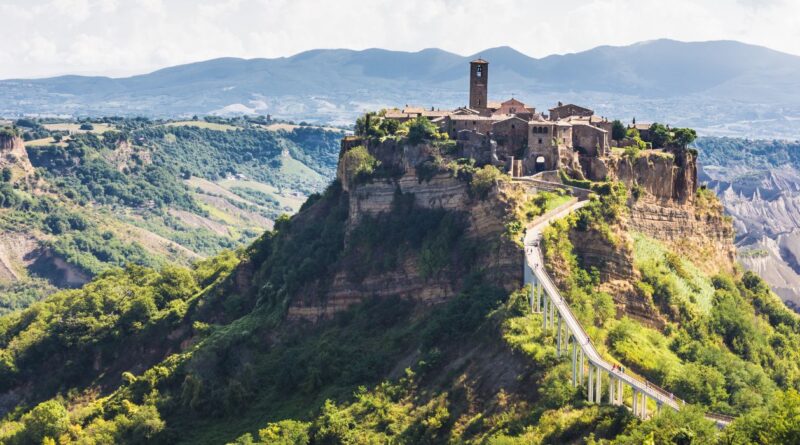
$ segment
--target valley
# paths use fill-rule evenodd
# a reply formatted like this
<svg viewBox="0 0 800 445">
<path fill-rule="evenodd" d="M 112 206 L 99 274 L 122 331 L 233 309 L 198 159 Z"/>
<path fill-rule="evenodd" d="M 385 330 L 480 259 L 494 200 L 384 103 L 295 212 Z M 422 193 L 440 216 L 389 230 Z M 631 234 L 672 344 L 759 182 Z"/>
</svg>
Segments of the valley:
<svg viewBox="0 0 800 445">
<path fill-rule="evenodd" d="M 187 266 L 129 267 L 104 272 L 79 289 L 59 293 L 0 319 L 0 440 L 15 445 L 57 436 L 62 442 L 235 444 L 418 443 L 574 443 L 594 441 L 605 444 L 671 443 L 689 436 L 702 443 L 784 443 L 788 433 L 782 420 L 798 406 L 800 321 L 758 277 L 735 269 L 733 225 L 710 190 L 699 187 L 695 151 L 670 138 L 659 148 L 586 153 L 563 150 L 563 171 L 520 177 L 506 174 L 467 142 L 451 140 L 423 117 L 393 129 L 377 116 L 342 141 L 334 180 L 322 193 L 310 195 L 295 215 L 275 219 L 274 226 L 242 250 L 225 251 Z M 539 278 L 548 277 L 550 297 L 570 306 L 572 329 L 592 344 L 588 369 L 611 369 L 649 396 L 634 414 L 637 393 L 626 387 L 615 393 L 621 403 L 608 403 L 609 377 L 598 371 L 594 387 L 582 368 L 576 385 L 576 368 L 558 346 L 560 336 L 533 305 L 533 286 L 523 286 L 526 250 L 522 239 L 526 226 L 541 229 Z M 211 197 L 236 202 L 232 177 L 197 179 L 193 173 L 187 183 Z M 708 411 L 729 415 L 722 430 L 706 417 Z M 638 142 L 633 131 L 615 143 Z M 258 171 L 237 171 L 252 181 Z M 51 370 L 48 358 L 64 364 Z M 182 211 L 196 214 L 188 203 Z M 578 207 L 572 193 L 584 200 Z"/>
<path fill-rule="evenodd" d="M 796 310 L 800 309 L 800 214 L 800 165 L 798 161 L 798 142 L 771 140 L 752 140 L 725 138 L 702 138 L 697 142 L 702 166 L 700 177 L 718 195 L 726 210 L 734 219 L 739 260 L 745 268 L 759 274 L 788 305 Z"/>
<path fill-rule="evenodd" d="M 244 119 L 169 121 L 113 118 L 78 121 L 24 119 L 6 127 L 0 146 L 0 168 L 5 173 L 0 206 L 0 313 L 22 308 L 60 288 L 78 287 L 104 271 L 130 263 L 151 266 L 189 263 L 225 250 L 241 248 L 270 227 L 280 215 L 295 213 L 310 194 L 323 190 L 334 170 L 336 146 L 343 130 Z"/>
</svg>

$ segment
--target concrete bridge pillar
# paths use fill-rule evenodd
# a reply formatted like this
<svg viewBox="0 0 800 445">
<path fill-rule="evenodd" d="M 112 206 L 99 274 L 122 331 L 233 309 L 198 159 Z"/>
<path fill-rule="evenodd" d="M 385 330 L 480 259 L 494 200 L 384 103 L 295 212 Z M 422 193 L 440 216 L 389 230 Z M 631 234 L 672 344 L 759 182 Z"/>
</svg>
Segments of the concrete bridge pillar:
<svg viewBox="0 0 800 445">
<path fill-rule="evenodd" d="M 593 402 L 593 390 L 594 392 L 593 383 L 594 379 L 593 378 L 593 366 L 591 362 L 589 362 L 588 365 L 588 369 L 587 392 L 587 398 L 589 402 Z"/>
<path fill-rule="evenodd" d="M 601 369 L 598 365 L 595 368 L 596 377 L 595 392 L 595 403 L 601 403 L 602 387 L 602 378 Z"/>
<path fill-rule="evenodd" d="M 579 351 L 579 384 L 582 385 L 584 381 L 584 353 L 582 347 Z"/>
<path fill-rule="evenodd" d="M 561 357 L 562 343 L 562 319 L 559 313 L 556 315 L 557 319 L 557 357 Z"/>
<path fill-rule="evenodd" d="M 611 372 L 609 372 L 608 375 L 609 382 L 608 397 L 608 403 L 612 405 L 616 404 L 615 403 L 615 396 L 616 384 L 613 376 Z"/>
<path fill-rule="evenodd" d="M 572 385 L 573 387 L 577 386 L 578 380 L 577 376 L 578 370 L 577 366 L 578 348 L 577 343 L 573 336 L 572 345 Z"/>
<path fill-rule="evenodd" d="M 531 288 L 529 296 L 529 306 L 532 313 L 536 313 L 535 299 L 536 289 L 536 285 L 535 278 L 533 278 L 530 283 L 531 284 Z M 529 273 L 529 267 L 526 271 L 526 273 Z"/>
<path fill-rule="evenodd" d="M 646 394 L 642 392 L 642 414 L 641 418 L 646 420 L 647 416 L 647 406 L 648 398 Z"/>
<path fill-rule="evenodd" d="M 548 320 L 547 321 L 548 314 L 548 300 L 546 293 L 543 296 L 543 308 L 542 312 L 543 320 L 543 333 L 547 334 Z"/>
<path fill-rule="evenodd" d="M 617 379 L 617 401 L 616 405 L 623 405 L 624 388 L 622 379 Z"/>
<path fill-rule="evenodd" d="M 632 387 L 633 392 L 632 405 L 632 411 L 634 415 L 638 417 L 639 416 L 638 407 L 638 401 L 639 395 L 638 390 L 634 387 Z"/>
<path fill-rule="evenodd" d="M 553 301 L 551 299 L 550 304 L 550 324 L 551 330 L 555 327 L 555 323 L 554 322 L 556 314 L 555 305 Z"/>
<path fill-rule="evenodd" d="M 541 285 L 537 284 L 535 291 L 536 303 L 536 311 L 540 313 L 542 312 L 542 307 L 543 301 L 542 303 L 543 295 L 543 288 Z"/>
</svg>

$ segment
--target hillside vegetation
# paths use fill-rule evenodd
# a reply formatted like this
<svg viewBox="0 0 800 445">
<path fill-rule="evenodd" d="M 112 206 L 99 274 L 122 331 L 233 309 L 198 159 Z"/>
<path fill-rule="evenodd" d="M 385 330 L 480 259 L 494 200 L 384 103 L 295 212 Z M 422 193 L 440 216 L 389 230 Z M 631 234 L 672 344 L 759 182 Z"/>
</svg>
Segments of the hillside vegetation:
<svg viewBox="0 0 800 445">
<path fill-rule="evenodd" d="M 598 349 L 609 358 L 668 389 L 688 403 L 677 413 L 666 408 L 646 422 L 633 417 L 626 408 L 586 403 L 585 389 L 570 386 L 570 361 L 556 357 L 554 334 L 543 330 L 541 316 L 529 312 L 529 288 L 516 289 L 485 266 L 498 247 L 523 255 L 513 238 L 521 234 L 520 227 L 565 198 L 555 193 L 525 196 L 497 168 L 444 158 L 447 147 L 422 136 L 422 149 L 443 156 L 432 174 L 421 167 L 412 187 L 427 187 L 434 179 L 462 189 L 465 207 L 449 210 L 431 206 L 397 187 L 385 211 L 353 220 L 353 199 L 365 199 L 358 187 L 380 187 L 400 174 L 376 158 L 381 147 L 371 140 L 342 154 L 344 183 L 335 180 L 323 193 L 312 195 L 294 217 L 282 217 L 246 249 L 221 254 L 190 266 L 130 267 L 105 271 L 81 289 L 59 292 L 25 310 L 0 318 L 0 441 L 10 445 L 30 443 L 446 444 L 539 444 L 552 443 L 623 444 L 790 444 L 800 438 L 800 320 L 753 273 L 707 276 L 701 267 L 644 234 L 627 232 L 631 200 L 623 183 L 590 184 L 595 193 L 588 205 L 545 230 L 542 246 L 552 275 Z M 324 292 L 344 280 L 354 291 L 361 282 L 394 274 L 410 270 L 430 287 L 447 272 L 454 294 L 435 305 L 413 296 L 368 297 L 315 322 L 288 317 L 299 302 L 325 306 Z M 581 239 L 593 239 L 630 253 L 636 273 L 630 287 L 655 316 L 645 321 L 620 310 L 599 269 L 588 265 Z M 703 417 L 710 410 L 738 416 L 723 432 Z M 474 214 L 483 225 L 498 221 L 491 236 L 475 237 Z M 485 215 L 505 208 L 496 221 Z M 385 143 L 406 143 L 403 135 Z"/>
<path fill-rule="evenodd" d="M 19 136 L 26 142 L 28 169 L 4 168 L 0 184 L 0 231 L 9 244 L 0 243 L 0 313 L 25 306 L 58 288 L 74 287 L 111 268 L 134 264 L 155 268 L 168 263 L 187 265 L 193 260 L 245 245 L 271 226 L 281 214 L 295 212 L 307 195 L 320 191 L 333 175 L 341 133 L 305 126 L 296 126 L 289 131 L 264 129 L 271 122 L 263 118 L 183 121 L 180 125 L 144 119 L 105 118 L 77 123 L 73 122 L 21 119 L 7 137 Z"/>
</svg>

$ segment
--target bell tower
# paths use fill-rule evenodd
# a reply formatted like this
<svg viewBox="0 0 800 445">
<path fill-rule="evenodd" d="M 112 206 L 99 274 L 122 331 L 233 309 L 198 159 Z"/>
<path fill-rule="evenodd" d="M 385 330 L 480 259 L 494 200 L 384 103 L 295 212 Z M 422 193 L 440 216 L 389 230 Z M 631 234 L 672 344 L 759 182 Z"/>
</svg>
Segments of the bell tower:
<svg viewBox="0 0 800 445">
<path fill-rule="evenodd" d="M 470 92 L 469 107 L 473 109 L 480 110 L 487 108 L 488 88 L 488 62 L 482 59 L 476 59 L 470 63 Z"/>
</svg>

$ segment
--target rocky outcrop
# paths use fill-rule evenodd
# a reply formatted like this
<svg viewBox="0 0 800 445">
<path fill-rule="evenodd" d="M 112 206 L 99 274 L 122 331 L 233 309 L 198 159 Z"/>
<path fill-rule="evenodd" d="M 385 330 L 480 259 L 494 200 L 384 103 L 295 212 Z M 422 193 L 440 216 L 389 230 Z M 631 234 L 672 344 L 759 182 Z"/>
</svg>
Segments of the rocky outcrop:
<svg viewBox="0 0 800 445">
<path fill-rule="evenodd" d="M 19 137 L 0 134 L 0 169 L 9 168 L 12 173 L 12 181 L 15 182 L 28 176 L 34 172 L 34 168 L 31 164 L 27 154 L 23 140 Z"/>
<path fill-rule="evenodd" d="M 39 241 L 31 235 L 9 232 L 4 232 L 0 238 L 0 283 L 7 283 L 19 280 L 27 274 L 25 268 L 31 264 L 39 245 Z"/>
<path fill-rule="evenodd" d="M 696 200 L 698 184 L 696 158 L 692 151 L 686 150 L 665 151 L 661 150 L 645 150 L 634 160 L 621 155 L 611 156 L 607 161 L 609 179 L 622 181 L 630 189 L 628 229 L 639 232 L 663 242 L 673 250 L 691 260 L 704 271 L 711 274 L 734 271 L 735 249 L 733 243 L 734 232 L 730 222 L 724 215 L 722 207 L 713 199 Z"/>
<path fill-rule="evenodd" d="M 671 250 L 692 262 L 707 274 L 714 275 L 721 272 L 733 273 L 735 262 L 734 232 L 730 219 L 724 216 L 722 207 L 714 197 L 704 193 L 697 195 L 697 169 L 694 154 L 688 150 L 664 151 L 647 149 L 634 159 L 617 154 L 605 159 L 582 157 L 581 162 L 585 177 L 595 180 L 605 179 L 624 182 L 629 191 L 628 210 L 612 229 L 617 242 L 613 246 L 601 234 L 591 230 L 587 232 L 573 231 L 570 238 L 584 267 L 596 267 L 601 276 L 601 289 L 613 296 L 619 311 L 655 326 L 663 325 L 664 319 L 653 305 L 638 293 L 633 285 L 642 278 L 634 266 L 634 255 L 630 233 L 637 232 L 660 241 Z"/>
<path fill-rule="evenodd" d="M 630 189 L 637 189 L 649 195 L 659 201 L 672 201 L 679 204 L 691 203 L 697 189 L 697 181 L 696 160 L 693 154 L 687 150 L 670 151 L 656 150 L 646 150 L 634 159 L 624 156 L 612 156 L 607 160 L 608 174 L 608 179 L 621 181 Z"/>
<path fill-rule="evenodd" d="M 108 157 L 108 160 L 118 171 L 123 172 L 138 165 L 149 165 L 152 161 L 152 156 L 149 150 L 145 147 L 133 145 L 126 139 L 118 141 L 114 150 Z"/>
<path fill-rule="evenodd" d="M 724 216 L 721 207 L 708 211 L 692 204 L 681 205 L 674 202 L 659 202 L 648 196 L 642 196 L 630 206 L 629 229 L 636 231 L 663 242 L 675 252 L 687 258 L 705 272 L 712 275 L 722 272 L 733 273 L 735 261 L 734 230 L 730 220 Z"/>
<path fill-rule="evenodd" d="M 601 283 L 598 290 L 610 294 L 614 300 L 619 315 L 624 314 L 637 319 L 646 324 L 657 327 L 663 326 L 665 320 L 658 312 L 651 302 L 642 298 L 633 285 L 642 278 L 634 266 L 634 253 L 632 249 L 632 240 L 622 226 L 616 226 L 614 235 L 616 243 L 612 244 L 603 234 L 595 230 L 583 231 L 571 231 L 570 240 L 583 267 L 589 269 L 597 269 L 600 274 Z"/>
<path fill-rule="evenodd" d="M 474 270 L 479 270 L 494 283 L 501 283 L 510 291 L 520 287 L 524 258 L 520 248 L 503 236 L 508 205 L 502 190 L 494 190 L 483 200 L 471 195 L 468 183 L 447 173 L 432 174 L 423 179 L 418 174 L 416 166 L 430 157 L 436 150 L 425 144 L 414 146 L 405 145 L 390 141 L 369 147 L 369 152 L 379 161 L 383 171 L 392 173 L 365 183 L 359 183 L 347 177 L 347 167 L 340 164 L 337 175 L 348 195 L 348 216 L 345 232 L 349 233 L 369 215 L 374 216 L 391 211 L 397 194 L 413 195 L 415 206 L 421 209 L 440 209 L 465 215 L 467 223 L 464 237 L 481 240 L 478 264 L 472 264 Z M 402 253 L 395 267 L 389 271 L 369 274 L 356 280 L 346 268 L 346 261 L 336 270 L 332 282 L 325 286 L 310 286 L 293 299 L 288 310 L 288 319 L 316 320 L 329 317 L 367 298 L 398 296 L 432 304 L 443 302 L 455 296 L 463 287 L 465 278 L 457 271 L 443 270 L 433 276 L 425 276 L 421 273 L 419 253 L 409 250 Z"/>
</svg>

